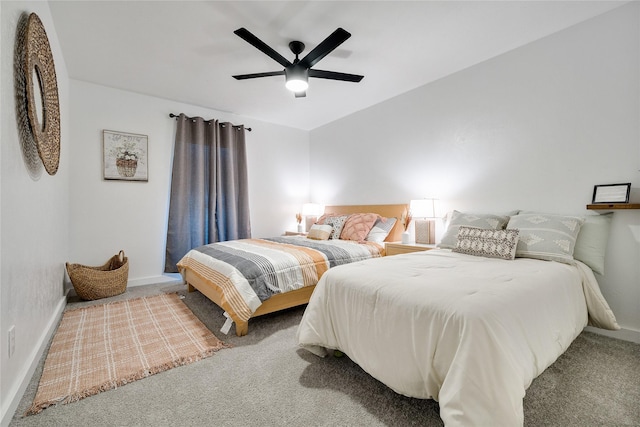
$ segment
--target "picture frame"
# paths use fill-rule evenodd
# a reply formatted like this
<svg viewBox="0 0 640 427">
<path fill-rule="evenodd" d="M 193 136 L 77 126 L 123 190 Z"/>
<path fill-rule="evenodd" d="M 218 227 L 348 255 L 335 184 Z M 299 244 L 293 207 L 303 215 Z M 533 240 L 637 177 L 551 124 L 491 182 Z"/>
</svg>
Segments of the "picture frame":
<svg viewBox="0 0 640 427">
<path fill-rule="evenodd" d="M 592 204 L 605 204 L 618 203 L 623 204 L 629 202 L 631 183 L 624 183 L 618 184 L 595 185 L 593 193 Z"/>
<path fill-rule="evenodd" d="M 103 180 L 110 180 L 137 181 L 148 182 L 148 136 L 139 134 L 108 130 L 103 130 Z"/>
</svg>

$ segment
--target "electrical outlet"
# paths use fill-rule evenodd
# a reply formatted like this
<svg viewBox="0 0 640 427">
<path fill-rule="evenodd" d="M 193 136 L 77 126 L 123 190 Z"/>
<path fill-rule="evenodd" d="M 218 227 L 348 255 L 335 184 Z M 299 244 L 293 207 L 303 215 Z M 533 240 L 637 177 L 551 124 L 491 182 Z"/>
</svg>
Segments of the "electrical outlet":
<svg viewBox="0 0 640 427">
<path fill-rule="evenodd" d="M 15 351 L 15 325 L 13 325 L 9 328 L 8 333 L 8 343 L 9 357 L 10 359 L 13 355 Z"/>
</svg>

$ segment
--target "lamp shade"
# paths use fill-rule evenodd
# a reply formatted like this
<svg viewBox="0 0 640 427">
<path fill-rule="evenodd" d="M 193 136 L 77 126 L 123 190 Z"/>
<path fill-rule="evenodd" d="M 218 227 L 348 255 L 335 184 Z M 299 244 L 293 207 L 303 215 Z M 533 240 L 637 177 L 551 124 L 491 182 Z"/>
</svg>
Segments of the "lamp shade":
<svg viewBox="0 0 640 427">
<path fill-rule="evenodd" d="M 435 199 L 419 199 L 417 200 L 411 200 L 410 205 L 410 211 L 413 218 L 436 218 L 435 209 Z"/>
<path fill-rule="evenodd" d="M 308 87 L 308 69 L 298 65 L 294 65 L 285 69 L 285 76 L 286 80 L 285 87 L 289 90 L 293 92 L 304 92 Z"/>
<path fill-rule="evenodd" d="M 322 205 L 314 203 L 305 203 L 302 207 L 302 215 L 305 216 L 315 216 L 315 217 L 319 216 L 323 214 L 324 208 Z"/>
</svg>

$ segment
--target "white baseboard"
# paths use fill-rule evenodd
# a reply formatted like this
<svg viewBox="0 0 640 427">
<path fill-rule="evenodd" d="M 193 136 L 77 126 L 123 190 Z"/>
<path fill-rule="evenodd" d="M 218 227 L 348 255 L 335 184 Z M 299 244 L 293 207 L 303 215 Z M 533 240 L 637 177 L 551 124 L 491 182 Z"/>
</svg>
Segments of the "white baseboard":
<svg viewBox="0 0 640 427">
<path fill-rule="evenodd" d="M 16 381 L 9 391 L 7 400 L 10 402 L 1 415 L 0 426 L 5 427 L 9 425 L 20 402 L 31 380 L 47 346 L 51 338 L 55 331 L 66 305 L 66 294 L 60 300 L 55 309 L 54 313 L 33 350 L 28 358 L 28 362 L 18 376 L 18 381 Z"/>
<path fill-rule="evenodd" d="M 163 284 L 167 285 L 176 284 L 180 284 L 184 283 L 182 276 L 178 273 L 165 273 L 165 274 L 134 279 L 130 279 L 127 284 L 128 287 L 132 287 L 148 285 L 153 284 Z"/>
<path fill-rule="evenodd" d="M 626 341 L 628 341 L 640 344 L 640 331 L 628 329 L 623 328 L 617 331 L 613 331 L 596 328 L 588 325 L 585 329 L 587 331 L 606 336 Z"/>
</svg>

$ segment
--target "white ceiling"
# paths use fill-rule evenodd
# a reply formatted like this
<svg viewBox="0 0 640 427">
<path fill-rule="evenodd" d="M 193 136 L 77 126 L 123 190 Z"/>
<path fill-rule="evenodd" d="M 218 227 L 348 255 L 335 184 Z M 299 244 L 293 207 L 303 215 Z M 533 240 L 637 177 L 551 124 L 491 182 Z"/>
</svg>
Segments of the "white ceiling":
<svg viewBox="0 0 640 427">
<path fill-rule="evenodd" d="M 50 7 L 70 78 L 232 113 L 305 130 L 310 130 L 598 15 L 627 2 L 621 1 L 285 1 L 72 1 L 50 0 Z M 231 75 L 282 70 L 281 66 L 232 32 L 241 27 L 245 27 L 289 60 L 294 60 L 287 43 L 298 39 L 307 45 L 302 57 L 338 27 L 342 27 L 353 35 L 313 68 L 365 75 L 361 83 L 352 83 L 311 78 L 306 98 L 295 98 L 284 86 L 284 76 L 238 81 Z"/>
</svg>

